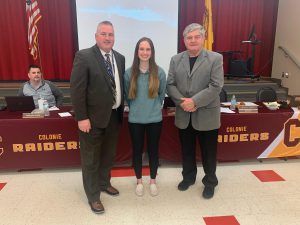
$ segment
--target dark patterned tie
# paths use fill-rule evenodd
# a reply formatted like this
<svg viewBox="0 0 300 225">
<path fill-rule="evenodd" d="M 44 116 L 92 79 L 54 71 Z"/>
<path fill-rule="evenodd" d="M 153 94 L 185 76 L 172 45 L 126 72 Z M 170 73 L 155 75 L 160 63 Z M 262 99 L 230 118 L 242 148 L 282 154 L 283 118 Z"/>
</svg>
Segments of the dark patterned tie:
<svg viewBox="0 0 300 225">
<path fill-rule="evenodd" d="M 116 101 L 116 86 L 114 76 L 112 64 L 110 59 L 110 55 L 107 53 L 105 54 L 106 58 L 105 63 L 106 67 L 109 80 L 111 85 L 111 89 L 113 94 L 113 103 L 117 102 Z"/>
</svg>

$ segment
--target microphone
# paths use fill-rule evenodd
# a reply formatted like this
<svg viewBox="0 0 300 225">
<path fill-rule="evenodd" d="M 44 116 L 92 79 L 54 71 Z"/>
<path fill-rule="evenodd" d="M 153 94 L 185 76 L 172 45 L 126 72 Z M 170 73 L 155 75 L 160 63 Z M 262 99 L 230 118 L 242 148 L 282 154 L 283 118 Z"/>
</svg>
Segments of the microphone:
<svg viewBox="0 0 300 225">
<path fill-rule="evenodd" d="M 243 41 L 240 43 L 252 43 L 252 41 L 250 40 L 246 40 L 248 41 Z"/>
<path fill-rule="evenodd" d="M 258 44 L 262 42 L 259 40 L 246 40 L 248 41 L 243 41 L 240 43 L 247 43 L 254 44 Z"/>
</svg>

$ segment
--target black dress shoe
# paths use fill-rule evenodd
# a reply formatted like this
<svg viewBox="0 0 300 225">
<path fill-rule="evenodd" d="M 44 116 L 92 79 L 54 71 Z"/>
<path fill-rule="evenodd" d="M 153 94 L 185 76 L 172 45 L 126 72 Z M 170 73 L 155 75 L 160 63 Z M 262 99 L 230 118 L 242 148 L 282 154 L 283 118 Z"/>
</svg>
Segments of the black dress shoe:
<svg viewBox="0 0 300 225">
<path fill-rule="evenodd" d="M 111 186 L 110 186 L 105 190 L 103 191 L 112 196 L 118 196 L 119 195 L 119 191 L 115 188 Z"/>
<path fill-rule="evenodd" d="M 196 182 L 185 181 L 187 180 L 182 180 L 178 185 L 178 190 L 183 191 L 187 190 L 189 187 L 190 186 L 194 184 Z"/>
<path fill-rule="evenodd" d="M 212 198 L 214 195 L 214 191 L 215 187 L 207 186 L 205 186 L 202 194 L 203 198 L 208 199 Z"/>
<path fill-rule="evenodd" d="M 96 201 L 94 202 L 89 202 L 89 204 L 91 208 L 92 211 L 97 214 L 101 214 L 104 213 L 104 207 L 101 202 L 102 201 Z"/>
</svg>

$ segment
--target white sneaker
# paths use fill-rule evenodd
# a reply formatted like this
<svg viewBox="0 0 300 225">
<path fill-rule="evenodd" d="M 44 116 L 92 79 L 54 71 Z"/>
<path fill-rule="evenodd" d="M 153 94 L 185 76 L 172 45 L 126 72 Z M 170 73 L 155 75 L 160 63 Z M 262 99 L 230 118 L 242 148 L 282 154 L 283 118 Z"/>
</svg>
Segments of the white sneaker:
<svg viewBox="0 0 300 225">
<path fill-rule="evenodd" d="M 151 196 L 157 196 L 158 194 L 158 189 L 156 185 L 157 184 L 150 184 L 150 192 Z"/>
<path fill-rule="evenodd" d="M 144 188 L 143 184 L 139 183 L 140 184 L 137 184 L 135 192 L 137 196 L 143 196 L 144 194 Z"/>
</svg>

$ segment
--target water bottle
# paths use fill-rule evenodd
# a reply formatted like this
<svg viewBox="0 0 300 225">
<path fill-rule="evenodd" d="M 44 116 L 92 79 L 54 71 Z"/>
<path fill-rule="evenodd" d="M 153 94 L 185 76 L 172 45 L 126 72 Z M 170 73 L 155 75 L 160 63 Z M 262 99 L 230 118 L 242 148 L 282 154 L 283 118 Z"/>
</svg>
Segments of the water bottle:
<svg viewBox="0 0 300 225">
<path fill-rule="evenodd" d="M 44 102 L 45 100 L 40 96 L 38 100 L 38 106 L 39 110 L 44 111 Z"/>
<path fill-rule="evenodd" d="M 230 107 L 231 110 L 235 110 L 236 108 L 237 103 L 235 95 L 232 95 Z"/>
<path fill-rule="evenodd" d="M 43 104 L 43 108 L 44 114 L 45 116 L 49 116 L 50 114 L 49 110 L 49 106 L 47 100 L 44 100 Z"/>
</svg>

